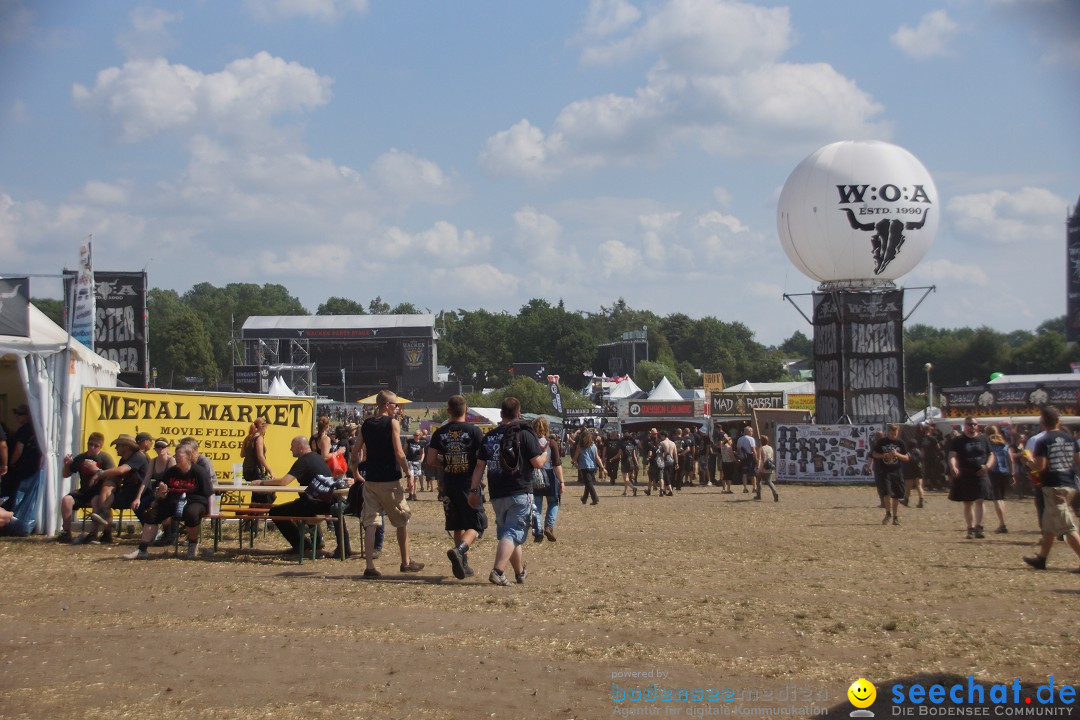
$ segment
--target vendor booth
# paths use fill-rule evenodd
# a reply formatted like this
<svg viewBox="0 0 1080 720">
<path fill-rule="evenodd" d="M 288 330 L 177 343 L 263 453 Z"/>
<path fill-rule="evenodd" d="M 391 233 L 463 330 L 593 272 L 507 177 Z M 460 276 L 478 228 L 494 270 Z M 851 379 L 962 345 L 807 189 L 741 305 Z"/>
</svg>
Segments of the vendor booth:
<svg viewBox="0 0 1080 720">
<path fill-rule="evenodd" d="M 29 406 L 34 429 L 43 457 L 42 466 L 38 474 L 23 481 L 16 497 L 15 514 L 21 521 L 8 529 L 12 534 L 54 533 L 58 524 L 60 499 L 70 491 L 69 482 L 61 477 L 62 460 L 67 453 L 76 452 L 75 439 L 81 424 L 82 386 L 115 387 L 120 365 L 98 355 L 74 339 L 31 304 L 29 308 L 29 337 L 0 335 L 0 414 L 9 430 L 14 430 L 12 408 L 24 403 Z"/>
</svg>

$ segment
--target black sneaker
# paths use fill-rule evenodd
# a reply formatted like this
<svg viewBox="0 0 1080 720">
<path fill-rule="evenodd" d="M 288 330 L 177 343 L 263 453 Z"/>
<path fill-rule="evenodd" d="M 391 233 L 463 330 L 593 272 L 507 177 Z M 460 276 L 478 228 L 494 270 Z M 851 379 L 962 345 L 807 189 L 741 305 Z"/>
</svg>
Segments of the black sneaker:
<svg viewBox="0 0 1080 720">
<path fill-rule="evenodd" d="M 997 534 L 1006 534 L 1009 532 L 1007 526 L 1003 525 L 999 527 L 994 531 Z"/>
<path fill-rule="evenodd" d="M 892 519 L 892 515 L 890 511 L 887 511 L 882 521 L 882 525 L 888 524 L 891 519 Z"/>
<path fill-rule="evenodd" d="M 1027 556 L 1023 557 L 1024 562 L 1036 570 L 1042 570 L 1046 569 L 1046 558 L 1037 555 L 1035 556 Z"/>
<path fill-rule="evenodd" d="M 447 556 L 451 564 L 454 577 L 460 580 L 466 577 L 464 554 L 455 546 L 447 551 Z"/>
<path fill-rule="evenodd" d="M 966 536 L 966 540 L 967 538 L 969 540 L 974 538 L 975 536 L 975 529 L 973 528 L 968 528 Z"/>
<path fill-rule="evenodd" d="M 73 541 L 70 532 L 62 532 L 57 535 L 55 539 L 57 543 L 64 544 L 71 544 Z"/>
<path fill-rule="evenodd" d="M 374 568 L 366 568 L 363 573 L 363 578 L 377 578 L 382 576 L 381 572 Z"/>
<path fill-rule="evenodd" d="M 898 517 L 894 517 L 892 521 L 892 525 L 895 526 L 900 526 L 901 524 Z"/>
<path fill-rule="evenodd" d="M 985 534 L 982 525 L 977 525 L 974 529 L 975 538 L 981 539 L 985 538 Z"/>
<path fill-rule="evenodd" d="M 541 533 L 533 535 L 534 543 L 542 543 L 544 539 L 544 535 Z"/>
<path fill-rule="evenodd" d="M 418 572 L 424 568 L 425 564 L 417 562 L 411 559 L 408 565 L 403 563 L 399 565 L 400 572 L 407 573 L 413 573 Z"/>
</svg>

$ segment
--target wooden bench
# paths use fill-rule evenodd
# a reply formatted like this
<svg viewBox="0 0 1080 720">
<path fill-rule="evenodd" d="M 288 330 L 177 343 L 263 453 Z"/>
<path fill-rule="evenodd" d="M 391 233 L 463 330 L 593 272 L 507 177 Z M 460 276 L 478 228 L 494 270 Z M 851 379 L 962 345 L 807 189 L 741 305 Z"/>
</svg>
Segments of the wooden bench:
<svg viewBox="0 0 1080 720">
<path fill-rule="evenodd" d="M 303 486 L 261 486 L 215 485 L 214 489 L 219 493 L 219 502 L 216 508 L 211 503 L 211 513 L 207 516 L 211 521 L 213 532 L 213 549 L 217 552 L 222 535 L 222 520 L 234 520 L 238 521 L 238 535 L 239 547 L 243 550 L 244 528 L 246 522 L 249 548 L 253 548 L 258 525 L 268 520 L 280 520 L 294 522 L 300 526 L 299 563 L 303 564 L 306 553 L 306 544 L 310 540 L 312 561 L 316 560 L 318 555 L 319 526 L 323 522 L 336 521 L 339 525 L 339 534 L 344 532 L 344 513 L 334 514 L 322 514 L 311 516 L 269 515 L 275 504 L 251 502 L 251 493 L 283 492 L 300 494 L 307 489 Z M 346 560 L 344 543 L 338 540 L 339 560 Z"/>
</svg>

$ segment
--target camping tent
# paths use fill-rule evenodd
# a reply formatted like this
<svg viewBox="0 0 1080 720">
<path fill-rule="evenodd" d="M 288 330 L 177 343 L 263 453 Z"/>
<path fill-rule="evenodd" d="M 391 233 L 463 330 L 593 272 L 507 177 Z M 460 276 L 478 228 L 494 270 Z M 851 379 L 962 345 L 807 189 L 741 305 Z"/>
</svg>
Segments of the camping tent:
<svg viewBox="0 0 1080 720">
<path fill-rule="evenodd" d="M 71 489 L 68 481 L 61 477 L 62 458 L 77 447 L 81 420 L 82 386 L 115 387 L 119 365 L 98 355 L 72 338 L 31 303 L 28 308 L 30 337 L 0 336 L 0 404 L 5 418 L 10 418 L 10 410 L 23 402 L 29 406 L 35 431 L 43 456 L 43 466 L 37 477 L 25 480 L 19 490 L 23 501 L 19 507 L 32 509 L 15 512 L 21 520 L 33 524 L 37 532 L 54 533 L 59 519 L 60 500 Z"/>
</svg>

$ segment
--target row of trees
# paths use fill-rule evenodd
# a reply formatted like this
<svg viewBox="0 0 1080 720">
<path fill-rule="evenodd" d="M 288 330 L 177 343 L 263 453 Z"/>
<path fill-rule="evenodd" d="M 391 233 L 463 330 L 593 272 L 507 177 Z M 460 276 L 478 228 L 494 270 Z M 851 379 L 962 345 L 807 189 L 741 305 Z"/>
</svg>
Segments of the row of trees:
<svg viewBox="0 0 1080 720">
<path fill-rule="evenodd" d="M 514 362 L 545 362 L 549 372 L 569 380 L 590 369 L 599 372 L 597 345 L 616 341 L 625 331 L 648 328 L 649 361 L 638 361 L 635 383 L 647 390 L 665 375 L 677 387 L 700 386 L 700 372 L 721 372 L 731 384 L 747 379 L 765 383 L 790 379 L 782 360 L 812 358 L 812 340 L 798 331 L 776 348 L 758 344 L 751 329 L 739 322 L 726 322 L 714 317 L 695 319 L 680 312 L 661 317 L 651 311 L 631 309 L 622 298 L 594 313 L 570 310 L 560 301 L 554 305 L 543 299 L 532 299 L 515 314 L 483 310 L 446 310 L 435 313 L 439 334 L 439 357 L 464 384 L 479 388 L 506 386 L 513 378 L 508 370 Z M 236 283 L 221 287 L 202 282 L 184 293 L 154 288 L 148 294 L 150 358 L 162 386 L 173 386 L 178 378 L 199 377 L 210 387 L 229 380 L 238 348 L 234 342 L 245 320 L 252 315 L 310 315 L 285 286 Z M 987 328 L 942 329 L 917 324 L 905 330 L 906 368 L 909 390 L 926 393 L 925 363 L 934 365 L 932 378 L 936 387 L 986 382 L 992 372 L 1019 373 L 1067 372 L 1070 362 L 1080 360 L 1080 351 L 1064 342 L 1064 317 L 1045 322 L 1035 330 L 1003 333 Z M 391 305 L 378 296 L 365 305 L 349 298 L 331 297 L 317 307 L 315 315 L 414 314 L 427 311 L 407 302 Z M 60 323 L 63 313 L 62 302 L 53 300 L 33 301 Z"/>
</svg>

